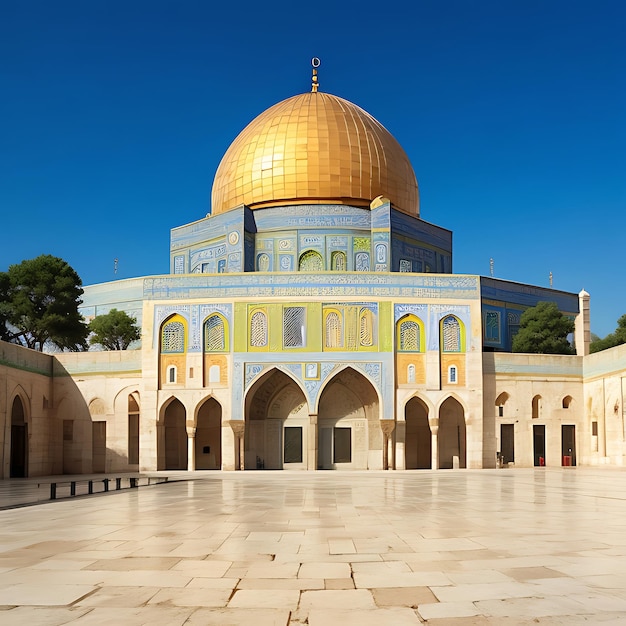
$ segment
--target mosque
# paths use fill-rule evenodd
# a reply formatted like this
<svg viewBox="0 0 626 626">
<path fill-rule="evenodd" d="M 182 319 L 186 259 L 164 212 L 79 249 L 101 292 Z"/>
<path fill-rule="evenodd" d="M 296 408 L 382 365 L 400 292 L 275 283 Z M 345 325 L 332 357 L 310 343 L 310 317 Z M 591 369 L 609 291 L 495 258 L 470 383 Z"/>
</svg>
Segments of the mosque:
<svg viewBox="0 0 626 626">
<path fill-rule="evenodd" d="M 43 354 L 0 342 L 0 477 L 158 470 L 429 470 L 625 463 L 626 346 L 589 356 L 589 293 L 575 294 L 483 276 L 453 274 L 452 232 L 421 219 L 417 179 L 405 151 L 384 126 L 356 104 L 319 90 L 315 59 L 311 91 L 285 99 L 260 114 L 237 136 L 225 153 L 214 178 L 210 214 L 170 231 L 170 274 L 129 279 L 85 287 L 81 311 L 87 320 L 116 308 L 135 316 L 142 329 L 141 346 L 127 351 Z M 576 322 L 576 356 L 511 354 L 509 350 L 524 308 L 549 300 Z"/>
</svg>

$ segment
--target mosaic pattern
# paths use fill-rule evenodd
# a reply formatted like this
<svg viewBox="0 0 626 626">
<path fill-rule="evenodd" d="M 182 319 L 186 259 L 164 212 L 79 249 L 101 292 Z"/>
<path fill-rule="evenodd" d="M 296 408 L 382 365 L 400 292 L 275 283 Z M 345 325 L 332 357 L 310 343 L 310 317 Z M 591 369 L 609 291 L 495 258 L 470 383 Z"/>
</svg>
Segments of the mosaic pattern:
<svg viewBox="0 0 626 626">
<path fill-rule="evenodd" d="M 366 273 L 358 274 L 323 273 L 318 275 L 291 273 L 287 276 L 276 274 L 263 274 L 246 273 L 237 275 L 229 274 L 214 276 L 192 275 L 178 276 L 174 275 L 143 279 L 143 300 L 207 298 L 248 297 L 256 301 L 265 297 L 341 296 L 390 297 L 407 297 L 425 299 L 445 298 L 478 300 L 480 296 L 478 276 L 407 275 L 399 273 L 385 274 Z M 442 310 L 453 308 L 441 305 Z"/>
<path fill-rule="evenodd" d="M 167 323 L 163 326 L 161 340 L 161 351 L 164 353 L 183 353 L 185 350 L 185 335 L 183 322 L 173 321 Z"/>
<path fill-rule="evenodd" d="M 458 320 L 453 316 L 449 316 L 443 319 L 442 325 L 443 339 L 442 347 L 444 352 L 461 352 L 461 339 L 460 326 Z"/>
</svg>

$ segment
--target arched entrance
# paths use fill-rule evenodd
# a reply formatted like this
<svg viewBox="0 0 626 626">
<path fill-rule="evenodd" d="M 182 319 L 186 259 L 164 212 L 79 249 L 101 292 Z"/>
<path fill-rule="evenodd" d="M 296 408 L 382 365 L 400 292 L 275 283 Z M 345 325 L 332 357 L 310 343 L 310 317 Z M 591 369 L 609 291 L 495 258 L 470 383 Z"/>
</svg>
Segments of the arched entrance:
<svg viewBox="0 0 626 626">
<path fill-rule="evenodd" d="M 464 414 L 464 410 L 461 404 L 455 399 L 450 397 L 445 400 L 441 406 L 439 412 L 438 445 L 438 457 L 440 469 L 447 469 L 455 467 L 455 456 L 458 460 L 458 467 L 462 468 L 466 468 L 466 431 Z"/>
<path fill-rule="evenodd" d="M 274 369 L 262 376 L 252 387 L 246 396 L 245 409 L 246 422 L 245 435 L 245 469 L 305 469 L 307 464 L 307 451 L 306 446 L 309 420 L 308 405 L 302 391 L 295 381 L 282 371 Z"/>
<path fill-rule="evenodd" d="M 11 412 L 11 432 L 10 455 L 10 477 L 27 477 L 28 441 L 27 424 L 25 420 L 25 413 L 21 398 L 17 395 L 13 401 Z"/>
<path fill-rule="evenodd" d="M 213 398 L 209 398 L 199 409 L 197 415 L 197 424 L 195 438 L 195 458 L 197 470 L 216 470 L 221 469 L 222 462 L 221 457 L 221 449 L 222 409 L 220 404 Z"/>
<path fill-rule="evenodd" d="M 382 467 L 382 432 L 380 427 L 378 397 L 374 388 L 367 378 L 352 368 L 346 368 L 333 377 L 323 390 L 319 403 L 318 418 L 318 469 L 365 469 Z"/>
<path fill-rule="evenodd" d="M 164 470 L 186 470 L 188 466 L 188 450 L 186 426 L 186 413 L 185 408 L 179 400 L 173 399 L 165 409 L 163 420 L 164 438 Z"/>
<path fill-rule="evenodd" d="M 418 398 L 411 398 L 405 408 L 405 418 L 406 422 L 405 439 L 405 465 L 406 469 L 431 469 L 432 465 L 432 436 L 430 426 L 428 420 L 428 408 L 424 402 Z"/>
</svg>

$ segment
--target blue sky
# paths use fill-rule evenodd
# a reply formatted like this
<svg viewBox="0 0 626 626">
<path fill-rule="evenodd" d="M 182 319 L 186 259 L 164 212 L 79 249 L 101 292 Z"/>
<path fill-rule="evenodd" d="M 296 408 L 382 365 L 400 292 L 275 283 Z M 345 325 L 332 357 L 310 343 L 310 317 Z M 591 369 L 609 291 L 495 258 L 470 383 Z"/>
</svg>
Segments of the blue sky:
<svg viewBox="0 0 626 626">
<path fill-rule="evenodd" d="M 320 89 L 345 98 L 367 110 L 393 133 L 410 157 L 420 185 L 422 218 L 454 231 L 454 273 L 489 274 L 492 257 L 495 277 L 548 287 L 550 271 L 555 289 L 590 292 L 592 331 L 603 336 L 615 329 L 617 318 L 626 312 L 626 294 L 622 279 L 626 193 L 626 3 L 619 1 L 480 1 L 404 0 L 393 2 L 230 2 L 216 8 L 208 1 L 12 1 L 0 0 L 0 205 L 2 229 L 0 270 L 43 253 L 64 257 L 87 284 L 169 272 L 169 229 L 204 217 L 209 210 L 212 179 L 223 153 L 242 128 L 271 104 L 310 89 L 310 58 L 321 57 Z"/>
</svg>

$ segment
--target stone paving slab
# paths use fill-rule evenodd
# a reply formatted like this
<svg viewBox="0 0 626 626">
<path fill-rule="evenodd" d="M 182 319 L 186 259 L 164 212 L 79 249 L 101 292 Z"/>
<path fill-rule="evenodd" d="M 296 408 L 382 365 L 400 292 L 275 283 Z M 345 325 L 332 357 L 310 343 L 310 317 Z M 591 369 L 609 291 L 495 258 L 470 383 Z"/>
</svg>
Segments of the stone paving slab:
<svg viewBox="0 0 626 626">
<path fill-rule="evenodd" d="M 1 625 L 162 625 L 342 626 L 404 626 L 427 623 L 432 626 L 510 626 L 514 624 L 625 624 L 626 616 L 626 471 L 613 468 L 575 468 L 390 472 L 193 472 L 184 480 L 156 486 L 0 510 L 0 621 Z M 28 491 L 26 482 L 11 496 L 11 481 L 2 482 L 0 493 L 12 501 Z"/>
</svg>

